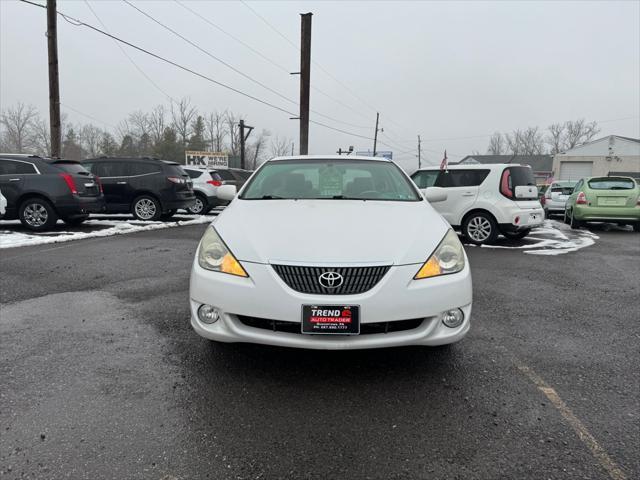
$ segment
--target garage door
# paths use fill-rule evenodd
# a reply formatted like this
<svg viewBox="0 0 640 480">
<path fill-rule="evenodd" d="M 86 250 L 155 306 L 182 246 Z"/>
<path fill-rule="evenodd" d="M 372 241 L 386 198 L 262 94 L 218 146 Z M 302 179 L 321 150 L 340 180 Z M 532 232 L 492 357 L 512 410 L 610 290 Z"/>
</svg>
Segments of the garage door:
<svg viewBox="0 0 640 480">
<path fill-rule="evenodd" d="M 593 162 L 560 162 L 560 180 L 578 180 L 584 177 L 588 177 L 592 175 Z"/>
</svg>

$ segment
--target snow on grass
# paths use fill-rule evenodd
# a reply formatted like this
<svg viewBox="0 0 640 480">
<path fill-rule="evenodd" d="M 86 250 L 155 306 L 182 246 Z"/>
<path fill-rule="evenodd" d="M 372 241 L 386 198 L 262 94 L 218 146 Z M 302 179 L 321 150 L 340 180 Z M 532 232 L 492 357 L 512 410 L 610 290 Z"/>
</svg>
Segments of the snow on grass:
<svg viewBox="0 0 640 480">
<path fill-rule="evenodd" d="M 190 225 L 204 224 L 212 222 L 215 216 L 185 216 L 186 220 L 182 220 L 159 222 L 146 222 L 134 220 L 120 220 L 110 219 L 106 216 L 99 219 L 91 218 L 78 227 L 78 231 L 72 231 L 56 230 L 48 232 L 37 233 L 22 231 L 6 230 L 7 226 L 13 228 L 21 226 L 19 221 L 12 221 L 0 222 L 0 249 L 59 243 L 77 240 L 118 235 Z"/>
</svg>

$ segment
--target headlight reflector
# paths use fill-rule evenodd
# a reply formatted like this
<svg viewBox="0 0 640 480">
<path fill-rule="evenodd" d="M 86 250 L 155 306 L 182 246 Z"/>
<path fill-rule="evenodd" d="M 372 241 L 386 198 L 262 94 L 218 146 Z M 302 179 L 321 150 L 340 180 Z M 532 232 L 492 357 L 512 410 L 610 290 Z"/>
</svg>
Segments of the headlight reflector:
<svg viewBox="0 0 640 480">
<path fill-rule="evenodd" d="M 456 273 L 462 270 L 465 264 L 465 260 L 463 247 L 456 233 L 451 228 L 446 234 L 441 242 L 426 262 L 422 266 L 413 279 L 428 278 L 447 274 Z"/>
<path fill-rule="evenodd" d="M 217 271 L 237 276 L 248 277 L 247 273 L 225 244 L 212 226 L 205 231 L 201 241 L 198 253 L 198 262 L 201 267 L 208 270 Z"/>
</svg>

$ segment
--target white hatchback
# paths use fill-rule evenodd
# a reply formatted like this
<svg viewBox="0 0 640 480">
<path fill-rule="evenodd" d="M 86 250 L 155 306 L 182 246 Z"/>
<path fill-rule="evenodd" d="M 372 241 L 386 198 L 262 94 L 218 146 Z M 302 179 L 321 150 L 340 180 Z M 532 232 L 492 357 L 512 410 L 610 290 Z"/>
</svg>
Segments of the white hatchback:
<svg viewBox="0 0 640 480">
<path fill-rule="evenodd" d="M 467 258 L 458 237 L 396 164 L 383 158 L 324 156 L 277 158 L 264 163 L 236 196 L 235 186 L 219 186 L 218 197 L 235 198 L 207 229 L 200 243 L 193 263 L 190 286 L 191 324 L 197 333 L 209 339 L 225 342 L 247 342 L 317 349 L 350 349 L 416 345 L 443 345 L 461 340 L 469 330 L 472 301 L 472 282 Z M 437 192 L 426 194 L 431 202 L 443 201 L 446 195 Z"/>
<path fill-rule="evenodd" d="M 426 192 L 435 191 L 447 192 L 447 199 L 433 206 L 454 228 L 460 230 L 469 242 L 480 245 L 493 243 L 500 233 L 509 239 L 521 239 L 528 235 L 532 229 L 541 226 L 544 221 L 544 212 L 538 198 L 538 192 L 532 170 L 528 165 L 508 164 L 472 164 L 470 165 L 451 165 L 445 170 L 435 167 L 424 168 L 413 173 L 411 177 L 419 188 Z"/>
</svg>

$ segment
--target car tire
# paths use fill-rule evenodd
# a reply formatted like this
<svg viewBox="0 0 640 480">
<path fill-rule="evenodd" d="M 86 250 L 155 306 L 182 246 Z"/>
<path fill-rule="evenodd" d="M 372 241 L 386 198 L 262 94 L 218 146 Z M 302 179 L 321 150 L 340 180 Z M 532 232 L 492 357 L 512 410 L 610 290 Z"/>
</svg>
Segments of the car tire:
<svg viewBox="0 0 640 480">
<path fill-rule="evenodd" d="M 465 238 L 471 243 L 476 245 L 489 244 L 494 243 L 498 236 L 498 227 L 496 222 L 491 214 L 483 212 L 474 212 L 466 217 L 463 222 L 462 231 Z"/>
<path fill-rule="evenodd" d="M 133 202 L 131 212 L 136 219 L 144 221 L 157 221 L 162 214 L 161 205 L 157 199 L 149 195 L 143 195 L 136 198 Z"/>
<path fill-rule="evenodd" d="M 568 211 L 565 209 L 563 218 L 563 222 L 568 225 L 570 223 Z"/>
<path fill-rule="evenodd" d="M 172 218 L 175 214 L 177 211 L 177 209 L 173 209 L 163 213 L 162 214 L 160 217 L 161 220 L 168 220 Z"/>
<path fill-rule="evenodd" d="M 19 208 L 19 218 L 23 226 L 33 231 L 44 231 L 52 228 L 56 223 L 58 219 L 58 215 L 50 202 L 40 197 L 33 197 L 27 199 L 22 202 Z"/>
<path fill-rule="evenodd" d="M 76 226 L 81 224 L 86 221 L 89 217 L 89 215 L 82 215 L 80 216 L 73 217 L 67 218 L 62 218 L 65 224 L 72 226 Z"/>
<path fill-rule="evenodd" d="M 637 222 L 633 224 L 633 230 L 636 232 L 640 232 L 640 222 Z"/>
<path fill-rule="evenodd" d="M 550 218 L 550 214 L 549 210 L 545 209 L 544 210 L 544 217 L 545 219 L 549 219 Z"/>
<path fill-rule="evenodd" d="M 505 237 L 509 239 L 516 240 L 524 238 L 530 234 L 531 230 L 532 229 L 524 229 L 526 230 L 515 231 L 517 232 L 509 231 L 505 231 L 501 232 Z"/>
<path fill-rule="evenodd" d="M 186 209 L 190 214 L 199 215 L 204 215 L 210 211 L 212 207 L 209 204 L 207 199 L 205 195 L 200 194 L 196 194 L 196 199 L 193 205 Z"/>
<path fill-rule="evenodd" d="M 569 222 L 571 229 L 575 229 L 575 230 L 579 229 L 582 225 L 582 222 L 576 219 L 575 218 L 572 210 L 571 212 Z"/>
</svg>

